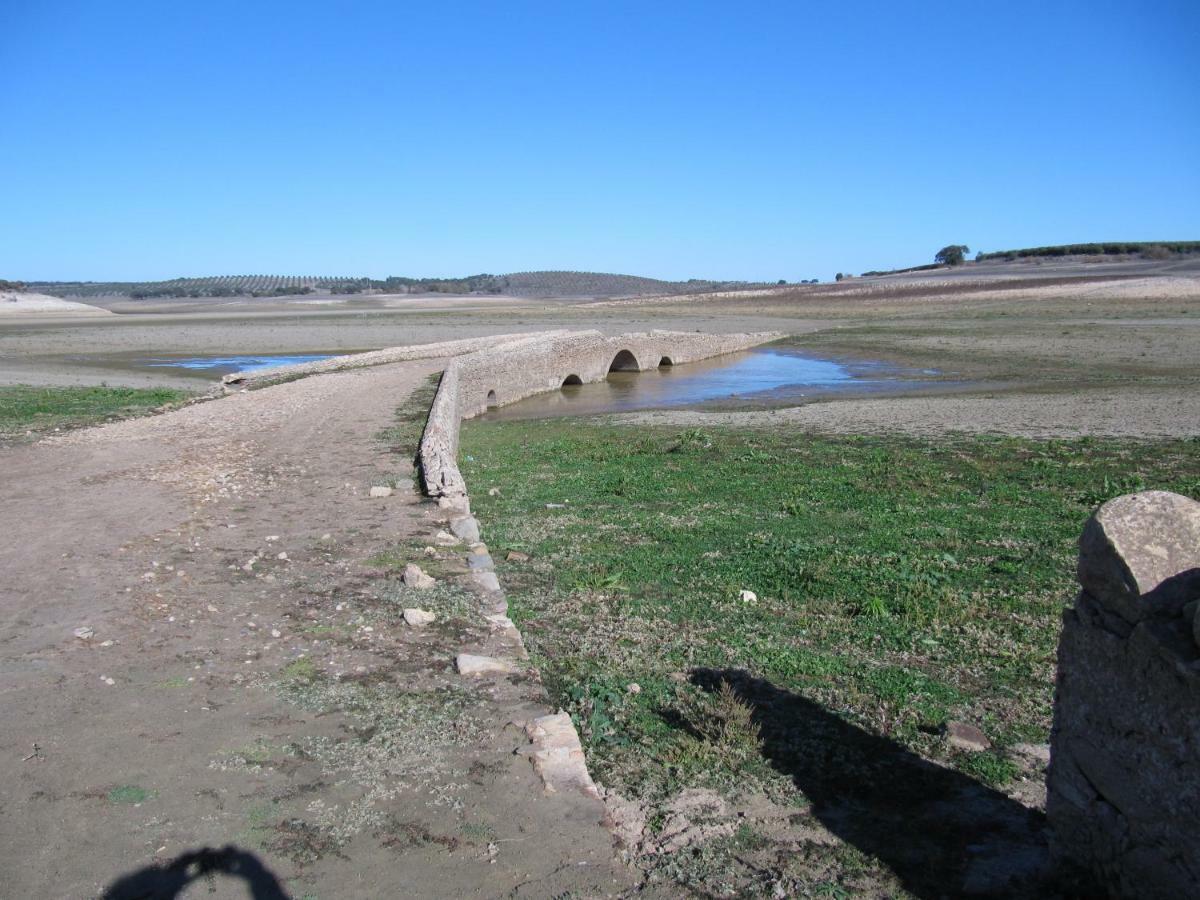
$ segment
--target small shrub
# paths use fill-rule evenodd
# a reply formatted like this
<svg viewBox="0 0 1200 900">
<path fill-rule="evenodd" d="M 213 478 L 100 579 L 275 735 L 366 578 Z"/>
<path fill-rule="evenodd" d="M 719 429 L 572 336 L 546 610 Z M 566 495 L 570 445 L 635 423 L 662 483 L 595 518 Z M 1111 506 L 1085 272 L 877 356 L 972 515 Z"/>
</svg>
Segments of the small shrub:
<svg viewBox="0 0 1200 900">
<path fill-rule="evenodd" d="M 722 680 L 715 694 L 707 695 L 708 701 L 700 710 L 692 724 L 701 735 L 711 744 L 721 758 L 727 762 L 732 760 L 741 761 L 758 758 L 762 751 L 762 738 L 760 728 L 753 718 L 753 708 L 742 700 L 726 679 Z"/>
<path fill-rule="evenodd" d="M 281 673 L 282 678 L 287 682 L 302 684 L 311 684 L 317 680 L 319 673 L 314 663 L 307 657 L 300 657 L 285 666 Z"/>
</svg>

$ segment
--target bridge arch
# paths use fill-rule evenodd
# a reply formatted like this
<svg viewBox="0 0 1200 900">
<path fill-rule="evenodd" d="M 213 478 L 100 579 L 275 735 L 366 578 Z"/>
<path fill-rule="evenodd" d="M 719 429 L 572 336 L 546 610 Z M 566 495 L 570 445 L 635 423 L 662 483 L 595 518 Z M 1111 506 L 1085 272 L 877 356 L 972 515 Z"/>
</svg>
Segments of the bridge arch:
<svg viewBox="0 0 1200 900">
<path fill-rule="evenodd" d="M 486 396 L 486 405 L 488 409 L 494 408 L 498 405 L 498 401 L 496 391 L 494 390 L 489 390 Z"/>
<path fill-rule="evenodd" d="M 574 386 L 578 386 L 583 384 L 581 377 L 576 374 L 568 374 L 562 381 L 562 387 Z"/>
<path fill-rule="evenodd" d="M 673 361 L 670 356 L 663 355 L 660 360 L 658 364 L 659 368 L 670 367 L 674 365 Z"/>
<path fill-rule="evenodd" d="M 631 351 L 627 349 L 622 349 L 615 356 L 609 366 L 608 372 L 636 372 L 640 371 L 640 366 L 637 359 Z"/>
</svg>

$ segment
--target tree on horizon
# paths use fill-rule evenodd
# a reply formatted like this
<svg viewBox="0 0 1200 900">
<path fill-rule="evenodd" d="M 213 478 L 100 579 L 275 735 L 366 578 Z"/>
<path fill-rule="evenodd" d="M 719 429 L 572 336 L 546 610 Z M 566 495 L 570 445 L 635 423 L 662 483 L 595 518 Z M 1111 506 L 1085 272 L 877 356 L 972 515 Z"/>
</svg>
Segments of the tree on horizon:
<svg viewBox="0 0 1200 900">
<path fill-rule="evenodd" d="M 967 245 L 949 245 L 939 250 L 935 255 L 935 262 L 943 265 L 954 266 L 961 265 L 964 261 L 965 255 L 971 251 Z"/>
</svg>

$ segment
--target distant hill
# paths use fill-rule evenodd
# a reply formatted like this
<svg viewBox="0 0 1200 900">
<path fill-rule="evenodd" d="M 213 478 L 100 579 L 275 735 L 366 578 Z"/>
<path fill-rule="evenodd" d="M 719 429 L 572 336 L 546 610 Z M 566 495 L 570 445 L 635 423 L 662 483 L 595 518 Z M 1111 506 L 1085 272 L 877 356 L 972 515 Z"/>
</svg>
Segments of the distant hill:
<svg viewBox="0 0 1200 900">
<path fill-rule="evenodd" d="M 337 276 L 301 276 L 257 275 L 186 278 L 147 282 L 28 282 L 28 289 L 59 297 L 91 298 L 127 296 L 133 298 L 267 297 L 314 293 L 340 295 L 394 293 L 486 294 L 540 298 L 559 297 L 607 297 L 711 291 L 746 286 L 747 282 L 722 282 L 694 279 L 680 283 L 620 274 L 562 271 L 540 271 L 496 275 L 484 274 L 448 279 L 429 279 L 394 276 L 384 279 Z"/>
</svg>

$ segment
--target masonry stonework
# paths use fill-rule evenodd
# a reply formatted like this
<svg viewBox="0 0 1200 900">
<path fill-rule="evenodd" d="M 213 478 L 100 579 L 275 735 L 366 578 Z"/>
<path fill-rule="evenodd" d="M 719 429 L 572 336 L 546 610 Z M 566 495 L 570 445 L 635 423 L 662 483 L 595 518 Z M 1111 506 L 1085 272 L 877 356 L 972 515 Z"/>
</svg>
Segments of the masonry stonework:
<svg viewBox="0 0 1200 900">
<path fill-rule="evenodd" d="M 494 346 L 454 358 L 446 365 L 420 446 L 420 460 L 426 492 L 432 497 L 465 498 L 466 486 L 457 465 L 458 433 L 461 421 L 479 414 L 492 406 L 505 405 L 538 393 L 560 389 L 566 381 L 588 383 L 604 380 L 615 363 L 620 369 L 630 364 L 639 371 L 652 370 L 662 364 L 676 365 L 743 350 L 781 337 L 776 333 L 718 335 L 684 332 L 655 331 L 608 337 L 595 330 L 572 332 L 551 332 L 498 341 Z"/>
<path fill-rule="evenodd" d="M 1110 500 L 1088 521 L 1080 541 L 1079 580 L 1082 587 L 1074 608 L 1066 611 L 1059 652 L 1047 804 L 1055 862 L 1113 896 L 1159 898 L 1200 897 L 1200 652 L 1196 617 L 1200 588 L 1200 503 L 1169 492 L 1151 491 Z"/>
</svg>

